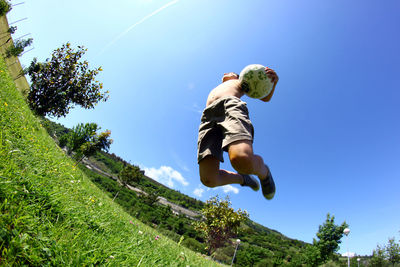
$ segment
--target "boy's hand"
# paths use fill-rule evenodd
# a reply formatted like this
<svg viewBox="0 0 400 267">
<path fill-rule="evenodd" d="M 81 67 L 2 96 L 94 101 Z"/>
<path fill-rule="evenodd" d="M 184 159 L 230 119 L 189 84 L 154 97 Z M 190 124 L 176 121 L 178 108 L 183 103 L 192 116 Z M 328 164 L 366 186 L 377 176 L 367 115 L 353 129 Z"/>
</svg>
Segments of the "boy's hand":
<svg viewBox="0 0 400 267">
<path fill-rule="evenodd" d="M 278 75 L 276 73 L 274 70 L 267 67 L 265 67 L 265 72 L 267 76 L 268 77 L 270 78 L 272 83 L 275 85 L 276 85 L 279 79 Z"/>
<path fill-rule="evenodd" d="M 274 70 L 267 67 L 265 67 L 265 72 L 267 76 L 268 77 L 270 78 L 273 85 L 272 89 L 269 95 L 261 99 L 263 102 L 267 102 L 271 99 L 275 89 L 277 83 L 279 79 L 279 78 Z"/>
</svg>

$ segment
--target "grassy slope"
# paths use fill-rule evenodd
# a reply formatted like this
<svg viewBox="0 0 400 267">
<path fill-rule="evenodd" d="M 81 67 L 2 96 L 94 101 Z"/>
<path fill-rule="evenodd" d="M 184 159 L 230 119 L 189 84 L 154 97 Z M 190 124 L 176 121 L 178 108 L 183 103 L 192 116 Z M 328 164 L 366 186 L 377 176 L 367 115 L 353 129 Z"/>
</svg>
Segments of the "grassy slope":
<svg viewBox="0 0 400 267">
<path fill-rule="evenodd" d="M 94 264 L 123 266 L 214 266 L 214 263 L 166 238 L 127 214 L 96 187 L 89 180 L 59 148 L 49 136 L 28 108 L 20 92 L 16 90 L 15 84 L 9 74 L 4 60 L 0 57 L 0 217 L 0 265 L 18 265 L 22 263 L 33 265 L 89 265 Z M 157 235 L 162 236 L 156 241 Z"/>
</svg>

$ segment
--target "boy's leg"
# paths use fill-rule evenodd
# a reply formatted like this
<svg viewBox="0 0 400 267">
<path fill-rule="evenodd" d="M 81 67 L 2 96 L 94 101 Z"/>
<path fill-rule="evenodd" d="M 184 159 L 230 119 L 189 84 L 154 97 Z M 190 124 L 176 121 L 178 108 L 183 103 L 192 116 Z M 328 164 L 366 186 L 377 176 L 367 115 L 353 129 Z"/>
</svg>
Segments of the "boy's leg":
<svg viewBox="0 0 400 267">
<path fill-rule="evenodd" d="M 238 141 L 233 143 L 229 146 L 228 151 L 231 163 L 235 170 L 242 174 L 254 174 L 258 176 L 260 180 L 261 184 L 262 191 L 265 198 L 269 200 L 273 198 L 275 194 L 275 184 L 269 169 L 265 164 L 262 158 L 258 155 L 254 155 L 251 141 Z"/>
<path fill-rule="evenodd" d="M 219 169 L 220 165 L 219 159 L 213 156 L 207 156 L 199 162 L 199 169 L 201 182 L 208 187 L 212 187 L 221 186 L 229 184 L 243 184 L 243 176 L 237 173 Z"/>
<path fill-rule="evenodd" d="M 240 141 L 236 141 L 229 145 L 228 152 L 231 163 L 233 167 L 238 173 L 245 174 L 254 174 L 258 176 L 260 180 L 264 180 L 267 176 L 269 172 L 268 168 L 266 167 L 264 162 L 261 156 L 255 155 L 253 152 L 252 142 L 247 140 Z"/>
</svg>

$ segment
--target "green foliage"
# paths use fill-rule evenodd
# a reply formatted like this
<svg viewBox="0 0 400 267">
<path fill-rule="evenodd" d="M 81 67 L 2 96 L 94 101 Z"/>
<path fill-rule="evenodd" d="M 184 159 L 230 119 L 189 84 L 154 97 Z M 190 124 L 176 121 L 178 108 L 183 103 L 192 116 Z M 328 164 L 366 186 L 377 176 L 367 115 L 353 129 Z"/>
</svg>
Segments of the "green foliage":
<svg viewBox="0 0 400 267">
<path fill-rule="evenodd" d="M 386 253 L 385 253 L 387 260 L 393 264 L 393 266 L 397 263 L 399 263 L 400 261 L 400 246 L 397 242 L 396 244 L 395 238 L 390 238 L 387 245 L 385 247 Z"/>
<path fill-rule="evenodd" d="M 222 246 L 231 238 L 237 235 L 241 223 L 248 219 L 248 212 L 240 210 L 236 211 L 232 208 L 228 195 L 224 201 L 217 196 L 207 201 L 205 207 L 202 212 L 204 220 L 194 223 L 196 229 L 205 235 L 207 242 L 207 248 L 210 255 L 213 252 L 218 248 Z"/>
<path fill-rule="evenodd" d="M 371 258 L 370 261 L 371 266 L 376 267 L 384 266 L 385 260 L 385 248 L 378 245 L 376 249 L 374 250 Z"/>
<path fill-rule="evenodd" d="M 143 179 L 143 174 L 139 167 L 128 164 L 127 164 L 120 173 L 118 177 L 121 182 L 123 185 L 124 186 L 129 185 L 133 185 L 140 182 L 141 179 Z"/>
<path fill-rule="evenodd" d="M 184 246 L 196 252 L 201 253 L 205 253 L 204 247 L 205 246 L 196 240 L 196 239 L 188 237 L 184 239 L 183 239 L 181 243 Z"/>
<path fill-rule="evenodd" d="M 13 56 L 17 57 L 20 56 L 26 47 L 31 45 L 34 39 L 30 38 L 29 39 L 17 40 L 10 46 L 6 49 L 6 57 L 10 57 Z"/>
<path fill-rule="evenodd" d="M 369 261 L 369 265 L 377 267 L 385 266 L 389 266 L 389 264 L 392 264 L 392 266 L 397 266 L 398 263 L 400 263 L 400 244 L 396 242 L 395 238 L 393 237 L 388 239 L 388 243 L 387 244 L 383 246 L 379 246 L 379 244 L 377 247 L 373 252 L 372 256 Z"/>
<path fill-rule="evenodd" d="M 158 194 L 155 192 L 152 192 L 145 194 L 141 196 L 141 198 L 142 202 L 143 202 L 152 207 L 158 200 Z"/>
<path fill-rule="evenodd" d="M 324 261 L 323 257 L 322 257 L 320 249 L 319 250 L 318 246 L 312 245 L 308 245 L 305 250 L 304 253 L 304 259 L 308 266 L 317 266 L 321 265 Z"/>
<path fill-rule="evenodd" d="M 101 128 L 95 123 L 87 123 L 85 124 L 81 123 L 76 126 L 67 134 L 63 136 L 60 140 L 60 146 L 65 144 L 68 150 L 68 153 L 75 152 L 75 158 L 79 160 L 84 156 L 88 156 L 93 155 L 96 151 L 101 150 L 108 150 L 112 142 L 112 139 L 110 139 L 111 131 L 107 130 L 98 134 L 97 131 Z"/>
<path fill-rule="evenodd" d="M 8 30 L 7 32 L 11 34 L 14 34 L 16 31 L 17 30 L 17 26 L 11 26 Z"/>
<path fill-rule="evenodd" d="M 3 16 L 7 14 L 12 8 L 10 3 L 8 2 L 10 1 L 4 0 L 0 0 L 0 16 Z"/>
<path fill-rule="evenodd" d="M 104 151 L 99 151 L 93 155 L 89 160 L 93 161 L 103 169 L 111 174 L 118 175 L 122 170 L 128 163 L 119 157 L 114 154 L 114 153 L 110 154 Z"/>
<path fill-rule="evenodd" d="M 316 234 L 319 240 L 313 239 L 313 248 L 309 249 L 310 254 L 307 258 L 310 262 L 308 263 L 316 264 L 318 265 L 324 263 L 333 257 L 335 252 L 339 249 L 339 245 L 344 234 L 343 230 L 349 226 L 345 221 L 340 226 L 335 224 L 334 220 L 334 216 L 331 216 L 328 212 L 326 220 L 323 225 L 319 225 L 319 230 Z M 317 248 L 319 252 L 318 254 L 315 248 Z"/>
<path fill-rule="evenodd" d="M 38 62 L 35 58 L 26 71 L 29 75 L 31 79 L 31 87 L 28 96 L 29 105 L 38 115 L 43 116 L 48 115 L 58 117 L 66 116 L 75 104 L 87 109 L 92 109 L 97 103 L 108 99 L 108 91 L 104 93 L 102 91 L 103 85 L 95 80 L 96 75 L 102 70 L 101 67 L 91 70 L 87 61 L 79 61 L 87 50 L 79 45 L 76 52 L 68 43 L 53 51 L 52 58 L 43 63 Z"/>
</svg>

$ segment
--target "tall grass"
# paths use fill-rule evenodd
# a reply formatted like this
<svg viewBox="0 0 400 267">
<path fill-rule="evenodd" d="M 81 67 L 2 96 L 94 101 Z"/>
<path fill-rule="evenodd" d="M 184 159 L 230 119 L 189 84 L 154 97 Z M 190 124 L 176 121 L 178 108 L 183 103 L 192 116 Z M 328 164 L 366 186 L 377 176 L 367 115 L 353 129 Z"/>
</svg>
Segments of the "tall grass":
<svg viewBox="0 0 400 267">
<path fill-rule="evenodd" d="M 32 114 L 7 71 L 4 60 L 0 57 L 0 212 L 0 265 L 5 266 L 34 265 L 55 266 L 91 266 L 96 265 L 131 266 L 215 266 L 215 263 L 181 246 L 140 222 L 126 213 L 88 179 L 60 149 L 48 135 L 36 117 Z"/>
</svg>

